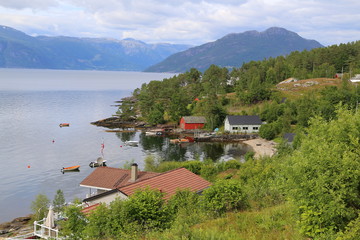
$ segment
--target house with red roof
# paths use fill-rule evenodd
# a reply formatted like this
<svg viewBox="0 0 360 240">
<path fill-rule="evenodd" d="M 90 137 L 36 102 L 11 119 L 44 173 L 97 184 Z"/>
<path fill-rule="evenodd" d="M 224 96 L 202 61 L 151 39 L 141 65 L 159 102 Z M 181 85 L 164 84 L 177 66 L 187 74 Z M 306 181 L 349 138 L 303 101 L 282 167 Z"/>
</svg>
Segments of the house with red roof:
<svg viewBox="0 0 360 240">
<path fill-rule="evenodd" d="M 136 163 L 131 166 L 131 170 L 120 169 L 107 167 L 101 167 L 96 169 L 80 183 L 80 186 L 94 188 L 98 190 L 97 194 L 86 198 L 83 201 L 89 206 L 101 203 L 105 203 L 108 204 L 117 198 L 126 199 L 133 194 L 139 189 L 146 189 L 144 188 L 156 189 L 164 193 L 164 199 L 167 200 L 171 198 L 178 190 L 184 189 L 188 189 L 193 192 L 200 193 L 211 185 L 211 183 L 190 171 L 185 168 L 179 168 L 162 173 L 146 172 L 138 171 L 138 166 Z"/>
</svg>

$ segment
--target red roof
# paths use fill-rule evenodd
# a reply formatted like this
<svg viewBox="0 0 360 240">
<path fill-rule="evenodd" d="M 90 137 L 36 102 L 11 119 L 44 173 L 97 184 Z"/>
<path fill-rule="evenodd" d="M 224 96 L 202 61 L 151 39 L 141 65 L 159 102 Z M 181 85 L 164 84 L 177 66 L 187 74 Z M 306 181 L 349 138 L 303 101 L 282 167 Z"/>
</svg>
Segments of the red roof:
<svg viewBox="0 0 360 240">
<path fill-rule="evenodd" d="M 128 196 L 132 195 L 137 189 L 142 189 L 148 187 L 152 189 L 157 189 L 165 193 L 165 199 L 169 199 L 173 195 L 180 189 L 188 189 L 195 192 L 201 191 L 210 186 L 212 184 L 199 176 L 193 173 L 185 168 L 180 168 L 178 169 L 172 170 L 150 178 L 123 186 L 117 188 L 122 192 Z"/>
<path fill-rule="evenodd" d="M 98 167 L 80 183 L 80 186 L 107 189 L 114 189 L 126 185 L 130 183 L 130 174 L 131 170 L 122 169 L 118 168 L 106 167 Z M 138 178 L 135 183 L 142 180 L 161 174 L 159 173 L 141 171 L 138 171 Z"/>
<path fill-rule="evenodd" d="M 101 204 L 99 203 L 97 203 L 95 204 L 84 208 L 80 211 L 83 213 L 87 216 L 93 211 Z"/>
</svg>

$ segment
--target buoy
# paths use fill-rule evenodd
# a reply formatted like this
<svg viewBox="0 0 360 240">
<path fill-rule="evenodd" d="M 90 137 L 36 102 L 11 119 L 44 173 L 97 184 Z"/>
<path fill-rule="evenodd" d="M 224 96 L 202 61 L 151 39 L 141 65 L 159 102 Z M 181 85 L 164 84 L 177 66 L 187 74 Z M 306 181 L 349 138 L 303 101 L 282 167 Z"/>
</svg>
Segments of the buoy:
<svg viewBox="0 0 360 240">
<path fill-rule="evenodd" d="M 120 149 L 122 146 L 123 145 L 120 145 Z"/>
<path fill-rule="evenodd" d="M 30 168 L 30 165 L 28 165 L 27 168 Z"/>
<path fill-rule="evenodd" d="M 53 143 L 56 141 L 53 139 L 52 142 Z"/>
</svg>

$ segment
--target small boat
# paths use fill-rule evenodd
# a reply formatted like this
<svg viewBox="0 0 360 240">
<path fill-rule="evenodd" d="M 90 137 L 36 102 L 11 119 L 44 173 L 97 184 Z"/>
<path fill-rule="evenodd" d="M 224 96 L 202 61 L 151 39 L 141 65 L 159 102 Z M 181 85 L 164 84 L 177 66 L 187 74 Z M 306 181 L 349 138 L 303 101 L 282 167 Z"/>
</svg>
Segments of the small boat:
<svg viewBox="0 0 360 240">
<path fill-rule="evenodd" d="M 93 168 L 96 167 L 102 166 L 106 166 L 106 160 L 101 157 L 100 157 L 95 161 L 97 162 L 92 162 L 88 165 Z"/>
<path fill-rule="evenodd" d="M 181 138 L 177 139 L 170 139 L 170 143 L 175 143 L 173 144 L 182 143 L 186 143 L 191 142 L 189 139 L 185 138 Z"/>
<path fill-rule="evenodd" d="M 68 123 L 61 123 L 60 122 L 59 127 L 68 127 L 71 125 Z"/>
<path fill-rule="evenodd" d="M 63 172 L 74 171 L 79 171 L 80 165 L 76 165 L 74 166 L 64 168 L 66 167 L 64 167 L 60 170 Z"/>
<path fill-rule="evenodd" d="M 125 145 L 132 146 L 138 146 L 139 142 L 137 141 L 127 141 L 126 140 Z"/>
</svg>

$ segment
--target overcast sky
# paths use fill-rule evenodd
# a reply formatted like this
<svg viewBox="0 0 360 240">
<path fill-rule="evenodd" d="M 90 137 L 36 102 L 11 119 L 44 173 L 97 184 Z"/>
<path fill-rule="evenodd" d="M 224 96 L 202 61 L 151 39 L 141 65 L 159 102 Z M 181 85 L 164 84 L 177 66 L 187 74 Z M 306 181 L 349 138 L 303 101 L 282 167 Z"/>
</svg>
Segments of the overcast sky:
<svg viewBox="0 0 360 240">
<path fill-rule="evenodd" d="M 66 0 L 0 0 L 0 24 L 14 28 L 33 36 L 37 35 L 87 37 L 101 37 L 119 39 L 132 38 L 149 43 L 157 43 L 162 42 L 197 45 L 216 40 L 230 33 L 239 33 L 250 30 L 263 31 L 270 27 L 282 27 L 297 33 L 304 38 L 317 40 L 324 46 L 360 40 L 360 0 L 354 0 Z"/>
</svg>

